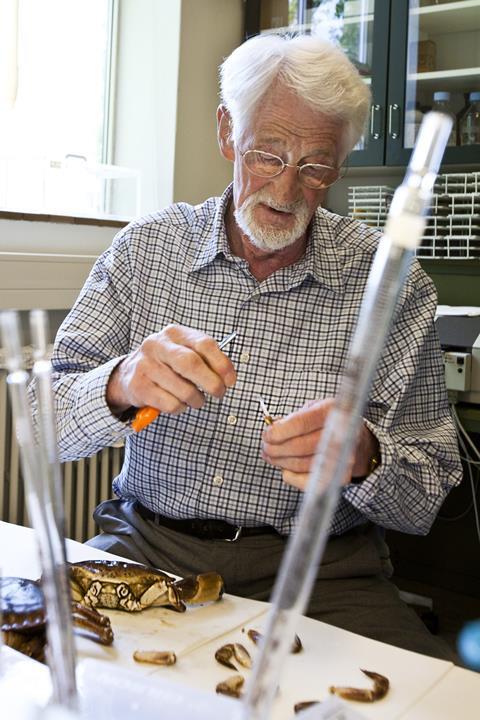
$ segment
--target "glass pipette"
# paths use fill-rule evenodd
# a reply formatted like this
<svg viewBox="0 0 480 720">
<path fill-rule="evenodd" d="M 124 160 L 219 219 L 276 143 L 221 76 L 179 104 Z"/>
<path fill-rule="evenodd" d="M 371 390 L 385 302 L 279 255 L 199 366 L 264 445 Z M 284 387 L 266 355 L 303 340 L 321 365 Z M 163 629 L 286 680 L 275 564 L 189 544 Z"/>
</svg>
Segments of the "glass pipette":
<svg viewBox="0 0 480 720">
<path fill-rule="evenodd" d="M 384 234 L 373 262 L 339 390 L 319 444 L 302 504 L 296 529 L 289 540 L 274 588 L 265 634 L 243 705 L 244 717 L 250 720 L 267 720 L 270 716 L 284 661 L 289 651 L 299 615 L 305 611 L 317 573 L 343 482 L 347 474 L 374 371 L 386 340 L 399 294 L 426 223 L 425 217 L 431 198 L 433 187 L 451 128 L 452 119 L 440 113 L 428 113 L 425 117 L 403 182 L 394 194 Z"/>
<path fill-rule="evenodd" d="M 5 311 L 0 316 L 3 343 L 5 350 L 8 373 L 7 382 L 12 402 L 16 434 L 19 447 L 29 514 L 36 536 L 42 568 L 42 587 L 46 604 L 48 649 L 47 659 L 50 670 L 53 690 L 52 702 L 72 711 L 77 709 L 77 698 L 75 674 L 75 659 L 71 623 L 70 597 L 68 584 L 63 535 L 57 523 L 49 478 L 58 471 L 49 466 L 57 461 L 52 457 L 48 457 L 44 440 L 53 437 L 55 432 L 53 415 L 50 410 L 53 406 L 53 400 L 39 402 L 39 445 L 35 441 L 30 405 L 27 393 L 28 373 L 24 370 L 20 338 L 18 315 L 12 311 Z M 48 373 L 37 370 L 40 376 L 40 396 L 45 391 L 50 394 Z"/>
</svg>

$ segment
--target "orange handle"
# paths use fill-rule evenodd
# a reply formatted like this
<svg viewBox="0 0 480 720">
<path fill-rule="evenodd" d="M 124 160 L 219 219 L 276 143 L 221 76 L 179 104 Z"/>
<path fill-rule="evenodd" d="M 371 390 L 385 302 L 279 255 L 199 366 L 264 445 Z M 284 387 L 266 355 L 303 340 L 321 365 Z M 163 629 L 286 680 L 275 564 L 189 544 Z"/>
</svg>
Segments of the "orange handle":
<svg viewBox="0 0 480 720">
<path fill-rule="evenodd" d="M 138 410 L 131 424 L 131 426 L 135 432 L 139 432 L 156 419 L 160 413 L 160 411 L 150 406 L 146 406 Z"/>
<path fill-rule="evenodd" d="M 136 432 L 139 432 L 157 418 L 161 411 L 149 406 L 145 406 L 137 411 L 135 416 L 131 424 L 132 429 Z M 223 349 L 228 343 L 236 337 L 237 333 L 236 330 L 222 339 L 218 344 L 219 349 Z"/>
</svg>

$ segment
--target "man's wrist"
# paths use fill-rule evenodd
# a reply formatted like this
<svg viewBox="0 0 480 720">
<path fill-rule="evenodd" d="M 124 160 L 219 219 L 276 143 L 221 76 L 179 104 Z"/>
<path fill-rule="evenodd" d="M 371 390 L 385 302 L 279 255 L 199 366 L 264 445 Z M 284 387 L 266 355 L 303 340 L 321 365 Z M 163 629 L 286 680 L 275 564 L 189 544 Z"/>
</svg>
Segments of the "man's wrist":
<svg viewBox="0 0 480 720">
<path fill-rule="evenodd" d="M 378 442 L 375 437 L 375 446 L 373 451 L 369 459 L 366 473 L 364 475 L 352 477 L 351 482 L 355 484 L 360 483 L 369 477 L 381 464 L 381 456 L 380 447 Z"/>
<path fill-rule="evenodd" d="M 110 375 L 106 388 L 105 400 L 112 414 L 121 420 L 124 413 L 128 413 L 132 407 L 128 402 L 126 402 L 121 391 L 121 384 L 119 379 L 119 375 L 121 372 L 121 368 L 124 358 L 121 358 L 119 363 L 114 367 Z"/>
</svg>

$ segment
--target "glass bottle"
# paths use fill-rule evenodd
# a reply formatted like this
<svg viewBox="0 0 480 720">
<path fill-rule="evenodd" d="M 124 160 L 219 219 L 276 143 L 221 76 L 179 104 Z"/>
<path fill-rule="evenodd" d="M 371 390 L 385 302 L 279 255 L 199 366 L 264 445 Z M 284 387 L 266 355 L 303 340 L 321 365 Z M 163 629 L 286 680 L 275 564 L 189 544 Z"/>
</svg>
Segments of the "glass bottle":
<svg viewBox="0 0 480 720">
<path fill-rule="evenodd" d="M 409 104 L 405 113 L 404 136 L 404 146 L 407 148 L 413 148 L 421 124 L 423 119 L 423 114 L 417 105 Z"/>
<path fill-rule="evenodd" d="M 470 104 L 467 110 L 461 119 L 460 130 L 460 139 L 461 145 L 467 145 L 480 144 L 480 92 L 471 92 L 469 96 Z"/>
<path fill-rule="evenodd" d="M 453 124 L 452 129 L 446 146 L 455 146 L 457 134 L 456 127 L 456 116 L 451 107 L 451 97 L 449 92 L 444 92 L 440 91 L 434 93 L 432 110 L 445 113 L 452 118 Z"/>
<path fill-rule="evenodd" d="M 463 106 L 456 112 L 457 124 L 457 145 L 461 146 L 461 136 L 460 136 L 462 120 L 465 114 L 468 110 L 470 106 L 469 93 L 462 93 L 464 100 Z"/>
</svg>

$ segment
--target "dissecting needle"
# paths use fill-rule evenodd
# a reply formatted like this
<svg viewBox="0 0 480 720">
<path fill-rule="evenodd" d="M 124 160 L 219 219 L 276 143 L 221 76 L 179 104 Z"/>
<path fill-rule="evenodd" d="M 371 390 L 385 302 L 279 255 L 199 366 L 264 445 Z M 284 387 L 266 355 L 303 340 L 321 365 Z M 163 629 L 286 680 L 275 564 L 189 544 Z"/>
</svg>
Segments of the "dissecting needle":
<svg viewBox="0 0 480 720">
<path fill-rule="evenodd" d="M 261 410 L 263 414 L 264 421 L 266 425 L 272 425 L 274 421 L 271 415 L 268 410 L 266 405 L 263 399 L 260 395 L 258 395 L 258 399 L 260 406 Z"/>
<path fill-rule="evenodd" d="M 145 406 L 138 410 L 131 424 L 131 428 L 136 432 L 139 432 L 151 423 L 160 414 L 159 410 L 150 406 Z M 233 331 L 222 339 L 218 344 L 219 349 L 223 349 L 227 345 L 237 336 L 237 332 Z"/>
</svg>

